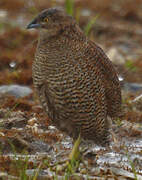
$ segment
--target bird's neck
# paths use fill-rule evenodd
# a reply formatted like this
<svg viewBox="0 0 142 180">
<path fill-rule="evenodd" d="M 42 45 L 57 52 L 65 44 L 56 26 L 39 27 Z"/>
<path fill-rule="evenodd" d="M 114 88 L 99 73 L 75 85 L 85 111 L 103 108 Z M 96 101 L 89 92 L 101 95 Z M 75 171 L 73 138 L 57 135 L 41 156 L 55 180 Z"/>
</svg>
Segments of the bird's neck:
<svg viewBox="0 0 142 180">
<path fill-rule="evenodd" d="M 40 47 L 48 49 L 59 48 L 66 48 L 71 46 L 72 48 L 75 44 L 79 44 L 83 42 L 86 42 L 87 40 L 86 36 L 85 36 L 81 30 L 78 25 L 75 25 L 71 27 L 65 27 L 65 28 L 60 30 L 60 31 L 49 32 L 49 30 L 43 29 L 40 31 L 39 42 Z"/>
</svg>

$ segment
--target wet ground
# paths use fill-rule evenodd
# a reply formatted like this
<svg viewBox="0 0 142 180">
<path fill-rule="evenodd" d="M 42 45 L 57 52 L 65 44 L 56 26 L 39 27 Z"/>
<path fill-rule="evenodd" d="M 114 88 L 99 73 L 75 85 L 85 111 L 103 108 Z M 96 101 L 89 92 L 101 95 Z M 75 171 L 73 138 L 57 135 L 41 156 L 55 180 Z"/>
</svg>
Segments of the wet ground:
<svg viewBox="0 0 142 180">
<path fill-rule="evenodd" d="M 24 28 L 38 11 L 45 8 L 60 4 L 64 6 L 64 1 L 48 1 L 27 1 L 13 0 L 12 5 L 9 0 L 1 0 L 0 5 L 0 99 L 0 178 L 5 179 L 31 178 L 34 177 L 38 179 L 70 179 L 81 179 L 142 179 L 142 49 L 142 0 L 133 1 L 129 0 L 123 1 L 101 0 L 89 1 L 75 1 L 74 12 L 75 18 L 79 20 L 80 26 L 84 29 L 91 18 L 99 14 L 97 19 L 88 36 L 102 47 L 113 62 L 118 72 L 122 87 L 123 105 L 124 114 L 122 118 L 117 120 L 112 124 L 111 143 L 109 149 L 104 149 L 95 145 L 89 147 L 87 152 L 83 155 L 78 167 L 74 168 L 71 176 L 68 171 L 63 168 L 65 163 L 72 148 L 72 139 L 64 135 L 55 128 L 49 125 L 49 121 L 47 117 L 40 106 L 32 85 L 31 68 L 37 41 L 37 31 L 29 31 Z"/>
</svg>

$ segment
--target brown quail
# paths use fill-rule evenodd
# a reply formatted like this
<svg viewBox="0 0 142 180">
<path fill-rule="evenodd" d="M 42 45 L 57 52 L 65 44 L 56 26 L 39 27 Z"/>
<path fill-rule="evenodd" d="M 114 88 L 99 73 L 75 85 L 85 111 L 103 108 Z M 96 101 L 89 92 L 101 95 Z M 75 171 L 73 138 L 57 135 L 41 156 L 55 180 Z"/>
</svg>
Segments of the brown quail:
<svg viewBox="0 0 142 180">
<path fill-rule="evenodd" d="M 108 117 L 116 117 L 120 111 L 121 107 L 121 94 L 119 81 L 115 70 L 111 62 L 100 47 L 86 37 L 79 27 L 75 20 L 71 16 L 67 15 L 64 11 L 58 8 L 51 8 L 43 11 L 28 25 L 27 29 L 34 28 L 39 29 L 39 39 L 32 70 L 33 72 L 33 77 L 34 85 L 36 89 L 41 103 L 51 120 L 52 124 L 56 126 L 60 130 L 67 133 L 67 134 L 75 139 L 80 135 L 84 139 L 93 140 L 96 144 L 105 145 L 109 142 L 109 128 Z"/>
</svg>

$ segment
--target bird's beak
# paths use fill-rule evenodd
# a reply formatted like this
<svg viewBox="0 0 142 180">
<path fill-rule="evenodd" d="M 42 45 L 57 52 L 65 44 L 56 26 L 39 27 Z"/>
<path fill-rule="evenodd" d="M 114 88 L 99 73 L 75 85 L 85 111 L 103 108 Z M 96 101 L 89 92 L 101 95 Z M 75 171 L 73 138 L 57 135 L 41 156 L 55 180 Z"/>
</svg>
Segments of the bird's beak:
<svg viewBox="0 0 142 180">
<path fill-rule="evenodd" d="M 27 29 L 38 28 L 40 28 L 42 26 L 38 23 L 37 22 L 35 19 L 29 24 L 28 23 Z"/>
</svg>

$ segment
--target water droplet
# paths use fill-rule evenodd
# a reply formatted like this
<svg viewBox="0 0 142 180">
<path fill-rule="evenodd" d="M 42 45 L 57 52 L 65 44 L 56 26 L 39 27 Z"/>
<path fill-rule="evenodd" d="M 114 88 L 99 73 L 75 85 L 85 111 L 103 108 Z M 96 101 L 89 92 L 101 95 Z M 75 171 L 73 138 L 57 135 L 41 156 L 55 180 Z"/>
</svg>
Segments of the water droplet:
<svg viewBox="0 0 142 180">
<path fill-rule="evenodd" d="M 118 81 L 123 81 L 125 79 L 123 77 L 119 75 L 118 79 L 120 80 Z"/>
<path fill-rule="evenodd" d="M 12 68 L 15 68 L 16 64 L 16 63 L 17 62 L 14 61 L 10 62 L 9 66 Z"/>
</svg>

